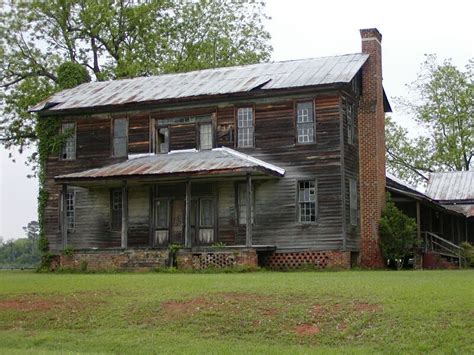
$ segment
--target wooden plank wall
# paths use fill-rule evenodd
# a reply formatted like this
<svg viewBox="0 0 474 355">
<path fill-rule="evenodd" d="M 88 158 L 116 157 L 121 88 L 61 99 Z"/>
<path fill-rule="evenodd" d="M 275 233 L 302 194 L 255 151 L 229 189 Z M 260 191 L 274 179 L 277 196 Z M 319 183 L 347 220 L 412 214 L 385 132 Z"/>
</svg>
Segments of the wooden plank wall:
<svg viewBox="0 0 474 355">
<path fill-rule="evenodd" d="M 358 218 L 356 227 L 350 224 L 350 195 L 349 179 L 352 178 L 358 181 L 359 171 L 359 152 L 358 121 L 357 114 L 358 110 L 356 101 L 347 95 L 343 97 L 349 102 L 354 103 L 354 130 L 355 134 L 354 139 L 354 144 L 348 144 L 348 122 L 346 117 L 342 113 L 342 106 L 341 109 L 341 113 L 343 125 L 342 136 L 344 147 L 344 196 L 345 214 L 346 236 L 346 249 L 353 251 L 359 250 L 360 218 L 360 202 L 358 198 Z M 359 181 L 357 185 L 359 187 Z"/>
<path fill-rule="evenodd" d="M 143 153 L 147 153 L 151 151 L 150 142 L 150 120 L 148 112 L 143 114 L 130 115 L 129 118 L 128 145 L 130 154 Z"/>
<path fill-rule="evenodd" d="M 255 101 L 248 102 L 255 110 L 255 130 L 256 148 L 241 150 L 246 153 L 286 169 L 285 178 L 255 181 L 256 209 L 254 235 L 254 244 L 276 244 L 279 248 L 296 249 L 306 248 L 321 249 L 339 249 L 343 247 L 342 214 L 340 122 L 340 95 L 336 92 L 320 95 L 306 95 L 300 99 L 315 99 L 316 129 L 316 140 L 315 144 L 295 145 L 295 99 Z M 56 157 L 50 157 L 47 166 L 47 188 L 50 194 L 46 210 L 46 231 L 53 250 L 61 248 L 59 228 L 58 194 L 60 187 L 54 183 L 53 176 L 105 165 L 123 160 L 111 157 L 111 120 L 109 115 L 97 115 L 87 117 L 67 117 L 77 122 L 77 159 L 73 161 L 61 161 Z M 217 119 L 216 127 L 217 145 L 235 148 L 235 105 L 229 103 L 218 106 L 163 114 L 144 112 L 129 116 L 129 153 L 145 153 L 150 151 L 150 117 L 156 119 L 189 115 L 216 113 Z M 105 217 L 110 211 L 108 188 L 104 188 L 101 192 L 94 189 L 86 193 L 81 190 L 76 203 L 78 211 L 102 209 L 105 213 L 93 224 L 95 229 L 88 232 L 77 229 L 74 243 L 84 243 L 96 246 L 114 245 L 118 242 L 105 221 Z M 218 197 L 218 240 L 227 243 L 242 243 L 246 229 L 237 225 L 235 198 L 235 181 L 225 180 L 217 183 Z M 148 186 L 142 189 L 130 188 L 130 228 L 129 237 L 130 245 L 138 246 L 148 244 L 149 198 Z M 313 224 L 302 224 L 297 222 L 297 183 L 298 179 L 316 179 L 318 191 L 318 222 Z M 171 127 L 171 149 L 186 149 L 196 147 L 195 124 L 188 124 Z M 89 216 L 80 222 L 86 227 Z M 83 241 L 78 242 L 79 234 L 86 236 Z"/>
</svg>

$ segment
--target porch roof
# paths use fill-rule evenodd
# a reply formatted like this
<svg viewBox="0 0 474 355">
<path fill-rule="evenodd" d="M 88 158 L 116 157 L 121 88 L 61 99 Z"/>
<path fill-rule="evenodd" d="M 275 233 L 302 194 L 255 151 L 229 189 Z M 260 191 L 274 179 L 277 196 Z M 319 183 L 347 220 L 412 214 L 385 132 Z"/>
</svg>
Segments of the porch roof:
<svg viewBox="0 0 474 355">
<path fill-rule="evenodd" d="M 279 167 L 248 155 L 241 153 L 229 148 L 222 147 L 209 150 L 198 151 L 193 149 L 189 150 L 173 151 L 166 154 L 148 154 L 131 157 L 126 161 L 102 167 L 63 175 L 56 176 L 55 180 L 59 182 L 129 179 L 134 178 L 160 178 L 180 176 L 186 177 L 216 175 L 236 175 L 250 173 L 254 175 L 273 176 L 281 177 L 285 175 L 285 170 Z"/>
</svg>

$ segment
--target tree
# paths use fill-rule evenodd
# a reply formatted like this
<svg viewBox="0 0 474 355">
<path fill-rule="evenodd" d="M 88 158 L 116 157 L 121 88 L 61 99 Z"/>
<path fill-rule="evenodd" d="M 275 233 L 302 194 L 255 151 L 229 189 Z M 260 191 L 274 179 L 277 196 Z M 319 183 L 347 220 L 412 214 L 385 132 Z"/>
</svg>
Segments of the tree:
<svg viewBox="0 0 474 355">
<path fill-rule="evenodd" d="M 30 221 L 26 227 L 22 227 L 25 232 L 26 237 L 30 240 L 34 241 L 35 243 L 38 239 L 39 233 L 39 223 L 36 221 Z"/>
<path fill-rule="evenodd" d="M 214 67 L 254 63 L 268 60 L 272 49 L 269 43 L 270 34 L 263 28 L 267 17 L 264 12 L 264 2 L 255 0 L 165 0 L 143 1 L 121 0 L 112 1 L 82 0 L 63 0 L 55 2 L 35 0 L 26 2 L 12 2 L 0 12 L 0 77 L 2 117 L 0 124 L 2 142 L 8 148 L 16 147 L 21 151 L 26 147 L 33 147 L 37 140 L 35 116 L 28 113 L 28 107 L 46 98 L 55 92 L 76 83 L 87 81 L 89 73 L 93 80 L 102 80 L 177 72 Z M 72 84 L 61 80 L 61 73 L 73 78 Z M 33 154 L 30 161 L 37 162 L 37 155 Z"/>
<path fill-rule="evenodd" d="M 428 55 L 416 80 L 408 87 L 415 93 L 415 98 L 398 100 L 402 107 L 406 108 L 420 128 L 421 136 L 410 138 L 406 129 L 398 125 L 389 117 L 386 121 L 386 146 L 387 164 L 389 171 L 408 181 L 416 184 L 427 180 L 429 172 L 440 171 L 464 171 L 471 170 L 473 166 L 474 142 L 474 61 L 470 60 L 465 71 L 460 71 L 449 59 L 438 65 L 436 55 Z"/>
<path fill-rule="evenodd" d="M 416 230 L 417 226 L 415 220 L 405 215 L 402 211 L 398 209 L 390 198 L 390 194 L 387 194 L 387 199 L 379 224 L 380 240 L 382 253 L 385 259 L 396 263 L 397 269 L 401 269 L 402 266 L 405 259 L 413 254 L 415 246 L 417 245 Z"/>
</svg>

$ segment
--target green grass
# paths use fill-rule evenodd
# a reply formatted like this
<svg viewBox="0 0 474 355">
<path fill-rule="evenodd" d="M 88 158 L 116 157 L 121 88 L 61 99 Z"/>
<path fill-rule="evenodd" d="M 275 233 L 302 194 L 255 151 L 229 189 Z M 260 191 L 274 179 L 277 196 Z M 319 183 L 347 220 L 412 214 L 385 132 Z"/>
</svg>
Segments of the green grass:
<svg viewBox="0 0 474 355">
<path fill-rule="evenodd" d="M 441 353 L 474 354 L 474 271 L 417 271 L 395 272 L 386 271 L 316 272 L 264 272 L 237 274 L 164 274 L 155 273 L 137 274 L 37 274 L 30 272 L 0 272 L 0 353 L 11 354 L 106 353 L 191 353 L 202 354 L 243 353 L 288 353 L 295 354 L 318 353 Z"/>
</svg>

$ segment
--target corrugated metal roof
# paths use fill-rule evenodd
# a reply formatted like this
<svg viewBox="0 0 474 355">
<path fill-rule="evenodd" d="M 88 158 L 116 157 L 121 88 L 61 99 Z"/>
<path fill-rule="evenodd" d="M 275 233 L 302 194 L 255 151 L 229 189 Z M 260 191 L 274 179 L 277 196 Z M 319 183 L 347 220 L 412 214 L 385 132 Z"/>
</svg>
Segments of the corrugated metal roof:
<svg viewBox="0 0 474 355">
<path fill-rule="evenodd" d="M 350 82 L 368 58 L 367 54 L 357 53 L 345 55 L 259 64 L 211 69 L 183 73 L 101 82 L 92 82 L 83 84 L 71 89 L 61 91 L 32 107 L 30 111 L 52 110 L 52 111 L 125 104 L 212 95 L 217 95 L 247 92 L 257 88 L 263 90 L 301 87 Z"/>
<path fill-rule="evenodd" d="M 387 172 L 386 175 L 386 187 L 388 191 L 393 192 L 399 193 L 408 197 L 410 197 L 416 200 L 423 201 L 428 204 L 436 207 L 442 210 L 452 211 L 467 216 L 474 215 L 474 206 L 468 205 L 464 205 L 464 207 L 443 204 L 424 193 L 413 187 L 404 181 Z"/>
<path fill-rule="evenodd" d="M 443 206 L 448 209 L 465 215 L 465 216 L 469 218 L 474 216 L 474 205 L 470 204 L 464 205 L 452 205 L 444 204 Z"/>
<path fill-rule="evenodd" d="M 199 151 L 194 150 L 176 151 L 164 154 L 141 156 L 119 163 L 107 166 L 64 175 L 56 176 L 55 179 L 69 181 L 88 180 L 114 178 L 125 178 L 135 176 L 153 176 L 160 177 L 179 174 L 192 175 L 203 172 L 208 173 L 216 172 L 223 173 L 236 171 L 243 172 L 250 172 L 255 170 L 264 174 L 282 176 L 285 174 L 285 170 L 276 166 L 250 156 L 228 148 L 216 148 L 211 150 Z"/>
<path fill-rule="evenodd" d="M 474 171 L 461 171 L 457 172 L 430 173 L 426 194 L 432 198 L 439 201 L 459 201 L 474 200 Z"/>
</svg>

